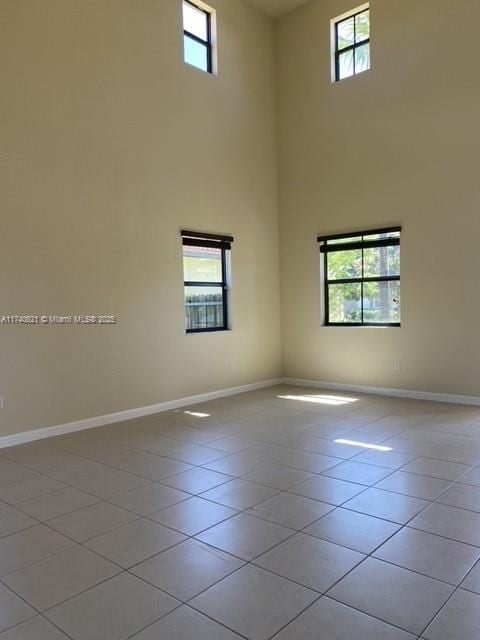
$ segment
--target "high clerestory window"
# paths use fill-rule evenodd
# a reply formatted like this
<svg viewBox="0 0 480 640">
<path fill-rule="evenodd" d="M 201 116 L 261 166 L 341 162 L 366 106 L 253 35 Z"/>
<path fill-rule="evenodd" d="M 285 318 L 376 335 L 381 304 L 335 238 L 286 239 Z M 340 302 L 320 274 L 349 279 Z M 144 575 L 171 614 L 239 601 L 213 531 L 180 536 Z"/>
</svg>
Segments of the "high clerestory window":
<svg viewBox="0 0 480 640">
<path fill-rule="evenodd" d="M 332 22 L 332 63 L 333 71 L 332 76 L 334 81 L 339 81 L 366 71 L 370 69 L 370 6 L 366 4 L 336 18 Z"/>
<path fill-rule="evenodd" d="M 399 326 L 401 321 L 400 294 L 400 227 L 337 235 L 323 236 L 318 238 L 321 253 L 323 257 L 324 324 L 331 326 Z"/>
<path fill-rule="evenodd" d="M 214 53 L 213 41 L 214 23 L 214 11 L 201 2 L 192 2 L 188 0 L 183 0 L 184 60 L 188 64 L 208 73 L 213 73 Z"/>
</svg>

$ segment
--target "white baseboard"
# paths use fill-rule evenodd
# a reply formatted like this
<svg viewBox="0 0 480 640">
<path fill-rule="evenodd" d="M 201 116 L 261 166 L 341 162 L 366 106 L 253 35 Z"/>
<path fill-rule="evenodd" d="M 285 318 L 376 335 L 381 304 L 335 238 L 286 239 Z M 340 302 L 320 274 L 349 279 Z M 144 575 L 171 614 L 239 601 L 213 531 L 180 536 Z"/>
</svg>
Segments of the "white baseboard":
<svg viewBox="0 0 480 640">
<path fill-rule="evenodd" d="M 49 427 L 35 429 L 16 434 L 0 437 L 0 449 L 47 438 L 49 437 L 67 434 L 85 430 L 109 424 L 128 420 L 153 414 L 167 411 L 186 406 L 250 391 L 265 388 L 283 383 L 283 378 L 262 381 L 240 386 L 228 388 L 206 393 L 151 405 L 122 411 Z"/>
<path fill-rule="evenodd" d="M 291 378 L 283 378 L 285 384 L 333 390 L 372 394 L 377 395 L 385 395 L 395 397 L 416 399 L 447 403 L 478 406 L 480 403 L 480 397 L 429 392 L 411 390 L 396 388 L 389 388 L 350 384 L 303 379 Z"/>
</svg>

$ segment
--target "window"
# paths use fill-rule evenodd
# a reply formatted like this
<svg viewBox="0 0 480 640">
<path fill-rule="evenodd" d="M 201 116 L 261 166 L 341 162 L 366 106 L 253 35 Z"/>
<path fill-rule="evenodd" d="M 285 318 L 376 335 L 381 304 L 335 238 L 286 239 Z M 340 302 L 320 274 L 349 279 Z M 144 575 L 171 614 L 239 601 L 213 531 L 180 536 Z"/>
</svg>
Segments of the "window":
<svg viewBox="0 0 480 640">
<path fill-rule="evenodd" d="M 186 332 L 191 333 L 228 330 L 228 290 L 230 255 L 232 237 L 185 231 L 181 231 L 183 242 L 184 287 Z"/>
<path fill-rule="evenodd" d="M 344 326 L 400 326 L 401 315 L 400 306 L 400 227 L 340 235 L 318 237 L 323 260 L 325 314 L 325 325 Z"/>
<path fill-rule="evenodd" d="M 333 80 L 338 81 L 370 69 L 370 16 L 369 5 L 367 4 L 337 18 L 332 21 L 333 67 Z"/>
<path fill-rule="evenodd" d="M 184 58 L 185 62 L 201 70 L 209 73 L 213 72 L 212 18 L 213 12 L 200 4 L 195 4 L 187 0 L 183 0 L 183 7 L 184 47 Z"/>
</svg>

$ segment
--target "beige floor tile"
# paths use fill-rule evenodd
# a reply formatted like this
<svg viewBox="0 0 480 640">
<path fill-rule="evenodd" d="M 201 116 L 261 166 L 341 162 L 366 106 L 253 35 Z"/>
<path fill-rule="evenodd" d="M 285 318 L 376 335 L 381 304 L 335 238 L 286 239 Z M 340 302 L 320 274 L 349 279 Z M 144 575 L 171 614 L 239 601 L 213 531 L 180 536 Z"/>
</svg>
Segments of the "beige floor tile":
<svg viewBox="0 0 480 640">
<path fill-rule="evenodd" d="M 149 518 L 183 533 L 189 536 L 195 535 L 237 514 L 238 511 L 213 502 L 208 501 L 198 497 L 193 497 L 177 504 L 150 515 Z"/>
<path fill-rule="evenodd" d="M 132 569 L 134 574 L 183 602 L 187 601 L 241 567 L 244 562 L 215 548 L 209 546 L 193 539 L 189 539 L 176 546 L 153 557 Z"/>
<path fill-rule="evenodd" d="M 241 640 L 241 637 L 228 629 L 187 606 L 182 606 L 166 616 L 131 639 L 134 640 Z"/>
<path fill-rule="evenodd" d="M 480 549 L 421 531 L 405 527 L 373 553 L 375 557 L 423 574 L 436 579 L 445 581 L 455 585 L 459 584 L 474 565 L 480 557 Z"/>
<path fill-rule="evenodd" d="M 77 640 L 125 640 L 152 623 L 175 608 L 179 603 L 172 598 L 128 573 L 123 573 L 49 610 L 44 615 L 69 636 Z"/>
<path fill-rule="evenodd" d="M 92 550 L 124 568 L 129 568 L 162 551 L 180 542 L 185 539 L 184 535 L 143 518 L 92 539 L 85 543 Z"/>
<path fill-rule="evenodd" d="M 139 516 L 118 507 L 107 503 L 101 502 L 69 514 L 64 515 L 49 521 L 49 526 L 78 542 L 82 542 L 117 528 L 134 520 Z"/>
<path fill-rule="evenodd" d="M 299 533 L 254 560 L 255 564 L 274 573 L 278 574 L 313 590 L 323 593 L 365 558 L 364 555 L 337 545 L 302 533 Z"/>
<path fill-rule="evenodd" d="M 399 530 L 400 525 L 378 518 L 341 508 L 337 508 L 326 515 L 305 529 L 304 532 L 322 539 L 344 546 L 368 555 Z"/>
<path fill-rule="evenodd" d="M 415 640 L 415 636 L 338 602 L 322 597 L 278 634 L 273 640 Z"/>
<path fill-rule="evenodd" d="M 59 533 L 43 525 L 38 525 L 5 537 L 0 540 L 0 576 L 5 576 L 50 556 L 60 552 L 73 545 L 73 542 Z"/>
<path fill-rule="evenodd" d="M 298 530 L 302 529 L 335 508 L 329 504 L 303 497 L 303 496 L 283 492 L 249 509 L 246 513 L 250 515 L 254 515 L 279 524 Z"/>
<path fill-rule="evenodd" d="M 318 594 L 297 584 L 256 567 L 250 565 L 241 569 L 212 587 L 192 600 L 192 606 L 250 640 L 268 640 L 317 598 Z"/>
<path fill-rule="evenodd" d="M 454 587 L 396 566 L 369 557 L 328 592 L 328 596 L 334 599 L 414 634 L 420 634 L 428 623 L 436 614 L 447 600 L 453 591 Z"/>
<path fill-rule="evenodd" d="M 251 560 L 268 550 L 294 533 L 292 530 L 265 520 L 244 514 L 240 514 L 221 523 L 196 536 L 201 541 L 246 560 Z"/>
<path fill-rule="evenodd" d="M 89 588 L 119 573 L 121 569 L 97 555 L 80 546 L 76 545 L 62 552 L 20 570 L 3 578 L 3 580 L 11 589 L 39 611 L 52 607 L 84 590 Z"/>
<path fill-rule="evenodd" d="M 424 633 L 424 637 L 428 640 L 477 640 L 480 636 L 480 596 L 470 592 L 458 589 L 430 625 Z"/>
</svg>

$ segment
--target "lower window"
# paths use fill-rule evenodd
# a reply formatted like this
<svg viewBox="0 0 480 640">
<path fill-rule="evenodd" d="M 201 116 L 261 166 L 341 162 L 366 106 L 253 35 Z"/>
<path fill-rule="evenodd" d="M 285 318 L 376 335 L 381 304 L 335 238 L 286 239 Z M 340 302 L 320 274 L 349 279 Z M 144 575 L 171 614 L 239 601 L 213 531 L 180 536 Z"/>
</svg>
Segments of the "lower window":
<svg viewBox="0 0 480 640">
<path fill-rule="evenodd" d="M 325 321 L 325 325 L 342 326 L 400 326 L 401 319 L 400 264 L 400 228 L 394 228 L 331 236 L 318 237 L 323 260 Z"/>
<path fill-rule="evenodd" d="M 186 333 L 191 333 L 228 330 L 229 326 L 228 311 L 228 298 L 229 262 L 232 238 L 228 236 L 218 236 L 182 231 L 183 243 L 185 318 Z"/>
</svg>

